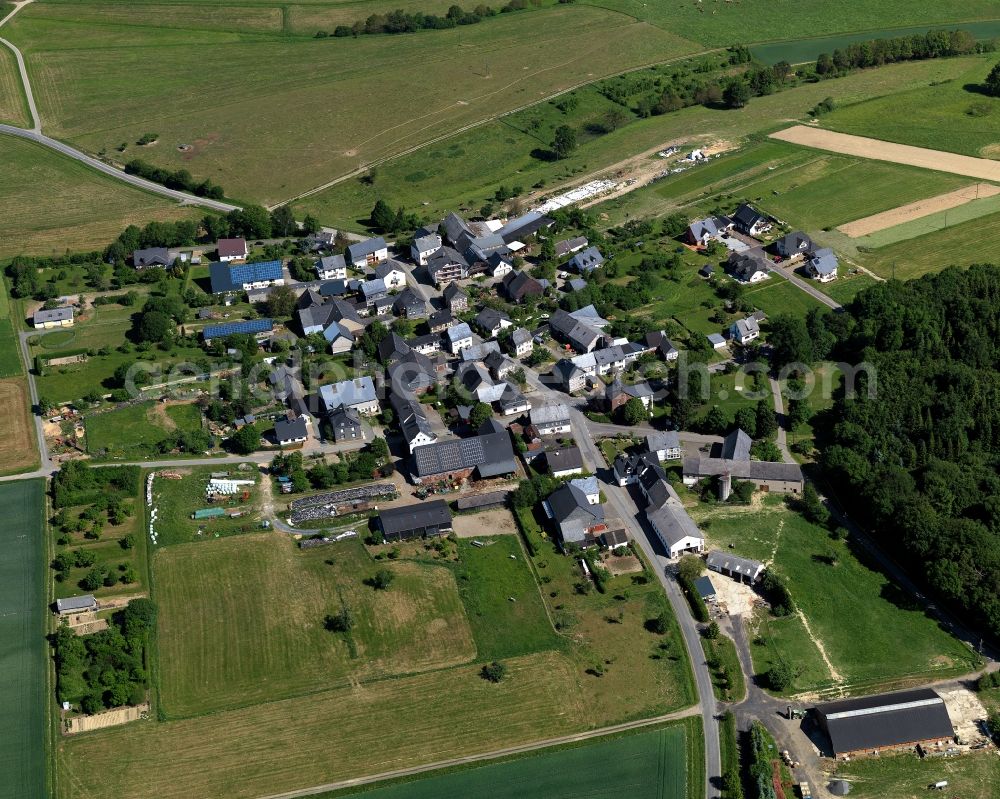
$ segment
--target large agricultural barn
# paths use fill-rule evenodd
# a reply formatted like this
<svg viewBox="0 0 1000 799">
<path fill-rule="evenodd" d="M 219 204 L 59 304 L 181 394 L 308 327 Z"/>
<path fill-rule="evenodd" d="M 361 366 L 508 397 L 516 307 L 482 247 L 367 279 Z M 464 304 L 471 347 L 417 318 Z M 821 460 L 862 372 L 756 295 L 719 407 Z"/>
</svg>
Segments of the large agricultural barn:
<svg viewBox="0 0 1000 799">
<path fill-rule="evenodd" d="M 384 510 L 379 513 L 379 526 L 386 540 L 399 540 L 442 535 L 452 530 L 451 514 L 447 502 L 439 499 L 429 502 Z"/>
<path fill-rule="evenodd" d="M 820 726 L 829 737 L 834 755 L 842 756 L 854 753 L 875 753 L 882 750 L 920 745 L 925 746 L 947 744 L 954 736 L 954 730 L 944 700 L 931 688 L 920 689 L 832 702 L 816 707 L 815 712 Z"/>
</svg>

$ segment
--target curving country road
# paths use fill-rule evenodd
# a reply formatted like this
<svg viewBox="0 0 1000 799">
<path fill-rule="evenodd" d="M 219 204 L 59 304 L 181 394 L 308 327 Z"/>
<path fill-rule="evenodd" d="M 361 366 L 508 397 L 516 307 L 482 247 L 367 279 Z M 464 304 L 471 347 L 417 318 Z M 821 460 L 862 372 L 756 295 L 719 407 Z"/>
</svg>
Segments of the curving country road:
<svg viewBox="0 0 1000 799">
<path fill-rule="evenodd" d="M 168 188 L 138 176 L 129 174 L 46 135 L 38 130 L 30 130 L 0 123 L 0 133 L 19 137 L 39 144 L 84 164 L 93 169 L 140 189 L 172 199 L 186 205 L 193 205 L 223 212 L 239 209 L 238 205 L 196 196 L 188 193 Z"/>
</svg>

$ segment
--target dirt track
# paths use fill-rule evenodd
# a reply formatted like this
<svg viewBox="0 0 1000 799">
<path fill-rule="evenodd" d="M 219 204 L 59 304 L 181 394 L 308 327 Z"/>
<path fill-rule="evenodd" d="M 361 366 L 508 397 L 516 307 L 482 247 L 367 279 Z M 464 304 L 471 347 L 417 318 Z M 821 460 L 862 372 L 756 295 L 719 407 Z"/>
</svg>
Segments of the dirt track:
<svg viewBox="0 0 1000 799">
<path fill-rule="evenodd" d="M 875 139 L 830 131 L 808 126 L 797 125 L 790 128 L 771 134 L 771 138 L 805 146 L 860 157 L 908 165 L 981 179 L 1000 182 L 1000 161 L 978 158 L 947 152 L 893 143 Z"/>
<path fill-rule="evenodd" d="M 937 212 L 963 205 L 975 199 L 992 196 L 1000 193 L 1000 187 L 992 184 L 980 183 L 973 186 L 964 187 L 951 192 L 924 199 L 844 224 L 836 228 L 853 239 L 896 226 L 902 223 L 928 216 Z"/>
</svg>

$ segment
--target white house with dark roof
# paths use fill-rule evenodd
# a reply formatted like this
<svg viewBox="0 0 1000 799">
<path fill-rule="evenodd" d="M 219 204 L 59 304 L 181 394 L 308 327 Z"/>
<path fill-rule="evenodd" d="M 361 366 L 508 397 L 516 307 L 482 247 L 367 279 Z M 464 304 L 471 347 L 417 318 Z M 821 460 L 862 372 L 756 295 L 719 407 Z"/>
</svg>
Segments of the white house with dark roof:
<svg viewBox="0 0 1000 799">
<path fill-rule="evenodd" d="M 518 327 L 512 333 L 510 341 L 511 348 L 515 357 L 522 358 L 530 354 L 533 350 L 534 345 L 531 333 L 524 328 Z"/>
<path fill-rule="evenodd" d="M 443 244 L 441 236 L 435 233 L 415 238 L 410 248 L 411 256 L 414 262 L 421 266 L 426 266 L 428 261 L 429 257 L 439 250 Z"/>
<path fill-rule="evenodd" d="M 388 259 L 388 247 L 383 237 L 374 237 L 367 240 L 349 245 L 347 249 L 347 258 L 352 266 L 359 268 L 372 267 Z"/>
<path fill-rule="evenodd" d="M 605 260 L 598 248 L 592 246 L 578 253 L 571 258 L 567 264 L 569 268 L 573 269 L 581 274 L 586 274 L 602 266 Z"/>
<path fill-rule="evenodd" d="M 347 278 L 347 269 L 346 260 L 342 254 L 320 257 L 315 266 L 317 279 L 322 280 L 343 280 Z"/>
<path fill-rule="evenodd" d="M 694 246 L 707 246 L 709 242 L 718 240 L 734 226 L 733 220 L 724 216 L 714 216 L 692 222 L 685 231 L 685 241 Z"/>
<path fill-rule="evenodd" d="M 760 247 L 742 252 L 731 252 L 726 263 L 727 270 L 732 277 L 743 283 L 757 283 L 769 277 L 769 262 Z"/>
<path fill-rule="evenodd" d="M 248 253 L 247 241 L 243 238 L 227 238 L 218 240 L 216 245 L 218 260 L 225 263 L 238 260 L 246 260 Z"/>
<path fill-rule="evenodd" d="M 569 406 L 563 403 L 551 403 L 532 408 L 529 415 L 531 424 L 535 427 L 540 435 L 557 435 L 571 432 L 571 418 Z"/>
<path fill-rule="evenodd" d="M 381 411 L 376 390 L 372 377 L 366 376 L 321 386 L 319 390 L 320 397 L 328 413 L 340 407 L 351 409 L 362 415 L 374 415 Z"/>
<path fill-rule="evenodd" d="M 477 314 L 474 321 L 475 325 L 482 331 L 484 335 L 494 339 L 503 330 L 514 325 L 507 313 L 490 307 L 486 307 Z"/>
<path fill-rule="evenodd" d="M 397 290 L 406 286 L 407 280 L 407 273 L 399 262 L 389 259 L 376 265 L 374 271 L 376 277 L 382 279 L 385 285 L 388 290 Z"/>
<path fill-rule="evenodd" d="M 730 326 L 728 332 L 730 340 L 739 344 L 745 345 L 760 337 L 760 327 L 756 320 L 751 317 L 737 320 Z"/>
<path fill-rule="evenodd" d="M 300 416 L 293 420 L 279 420 L 274 423 L 274 433 L 277 443 L 282 446 L 304 443 L 308 438 L 308 431 L 305 417 Z"/>
<path fill-rule="evenodd" d="M 737 209 L 732 218 L 735 228 L 746 235 L 756 237 L 770 230 L 772 226 L 770 219 L 756 208 L 743 202 Z"/>
<path fill-rule="evenodd" d="M 660 463 L 670 460 L 677 460 L 682 457 L 683 451 L 678 432 L 674 431 L 658 431 L 646 435 L 645 442 L 646 448 L 649 453 L 654 454 Z"/>
<path fill-rule="evenodd" d="M 473 335 L 470 326 L 466 322 L 461 322 L 449 328 L 446 332 L 450 350 L 453 355 L 457 355 L 464 349 L 472 347 L 473 343 Z"/>
</svg>

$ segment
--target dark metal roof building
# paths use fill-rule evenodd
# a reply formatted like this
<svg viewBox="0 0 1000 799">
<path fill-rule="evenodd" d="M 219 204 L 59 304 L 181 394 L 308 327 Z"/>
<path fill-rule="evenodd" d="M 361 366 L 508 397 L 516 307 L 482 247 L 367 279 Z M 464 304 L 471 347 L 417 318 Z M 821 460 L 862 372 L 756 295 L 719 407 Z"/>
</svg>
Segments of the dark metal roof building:
<svg viewBox="0 0 1000 799">
<path fill-rule="evenodd" d="M 407 539 L 416 537 L 437 536 L 452 529 L 451 514 L 447 503 L 442 499 L 380 511 L 379 524 L 386 539 Z"/>
<path fill-rule="evenodd" d="M 818 706 L 815 710 L 820 725 L 830 738 L 834 754 L 840 755 L 852 752 L 869 751 L 953 738 L 954 731 L 944 700 L 932 689 L 925 688 L 833 702 Z"/>
</svg>

